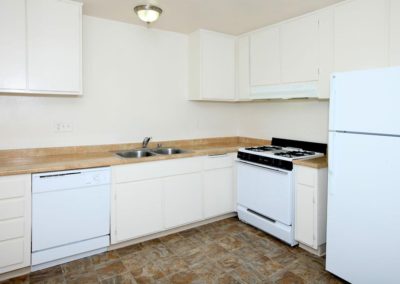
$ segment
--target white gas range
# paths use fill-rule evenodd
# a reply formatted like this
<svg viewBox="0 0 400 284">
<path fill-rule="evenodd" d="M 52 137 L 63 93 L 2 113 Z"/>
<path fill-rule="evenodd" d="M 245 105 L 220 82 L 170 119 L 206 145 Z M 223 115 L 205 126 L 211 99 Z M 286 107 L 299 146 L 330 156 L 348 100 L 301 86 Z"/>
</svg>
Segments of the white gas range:
<svg viewBox="0 0 400 284">
<path fill-rule="evenodd" d="M 273 138 L 271 145 L 256 147 L 243 148 L 239 149 L 237 159 L 237 181 L 238 195 L 237 208 L 239 219 L 256 227 L 276 237 L 293 246 L 297 244 L 294 238 L 294 189 L 293 160 L 318 158 L 325 155 L 327 148 L 326 144 L 299 141 L 275 138 Z"/>
</svg>

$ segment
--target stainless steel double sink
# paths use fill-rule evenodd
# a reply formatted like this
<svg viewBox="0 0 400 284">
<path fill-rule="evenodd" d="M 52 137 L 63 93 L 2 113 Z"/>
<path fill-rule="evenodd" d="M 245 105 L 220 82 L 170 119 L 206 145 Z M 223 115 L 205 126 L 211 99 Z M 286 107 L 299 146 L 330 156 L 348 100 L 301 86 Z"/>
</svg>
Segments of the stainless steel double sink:
<svg viewBox="0 0 400 284">
<path fill-rule="evenodd" d="M 189 151 L 177 148 L 161 148 L 149 149 L 146 148 L 142 149 L 136 149 L 127 151 L 117 152 L 116 155 L 117 155 L 124 158 L 141 158 L 154 156 L 159 155 L 170 155 L 187 153 L 191 151 Z"/>
</svg>

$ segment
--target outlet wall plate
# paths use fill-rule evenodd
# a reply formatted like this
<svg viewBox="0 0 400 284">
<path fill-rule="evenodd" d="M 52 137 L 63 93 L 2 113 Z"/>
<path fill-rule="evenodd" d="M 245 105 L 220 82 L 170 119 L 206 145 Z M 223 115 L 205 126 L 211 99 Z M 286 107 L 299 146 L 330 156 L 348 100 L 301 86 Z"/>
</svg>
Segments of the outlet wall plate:
<svg viewBox="0 0 400 284">
<path fill-rule="evenodd" d="M 54 128 L 55 132 L 61 133 L 72 132 L 73 132 L 73 124 L 69 122 L 59 122 L 55 124 Z"/>
</svg>

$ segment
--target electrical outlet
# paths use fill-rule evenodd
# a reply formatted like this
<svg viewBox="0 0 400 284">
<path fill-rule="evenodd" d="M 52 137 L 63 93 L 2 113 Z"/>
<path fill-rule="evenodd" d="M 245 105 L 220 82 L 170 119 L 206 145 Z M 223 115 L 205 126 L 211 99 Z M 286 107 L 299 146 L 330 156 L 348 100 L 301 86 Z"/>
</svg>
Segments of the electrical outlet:
<svg viewBox="0 0 400 284">
<path fill-rule="evenodd" d="M 59 122 L 55 124 L 55 132 L 60 132 L 58 133 L 64 132 L 62 133 L 69 132 L 73 132 L 73 125 L 72 123 L 64 122 Z"/>
</svg>

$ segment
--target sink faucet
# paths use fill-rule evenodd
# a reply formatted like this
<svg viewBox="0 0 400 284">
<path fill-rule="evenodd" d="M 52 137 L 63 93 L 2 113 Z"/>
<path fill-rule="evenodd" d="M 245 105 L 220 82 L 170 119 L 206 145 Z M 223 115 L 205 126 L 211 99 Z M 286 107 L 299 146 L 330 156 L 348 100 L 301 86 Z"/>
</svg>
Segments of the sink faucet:
<svg viewBox="0 0 400 284">
<path fill-rule="evenodd" d="M 152 138 L 153 137 L 145 137 L 142 143 L 142 148 L 147 148 L 148 144 Z"/>
</svg>

